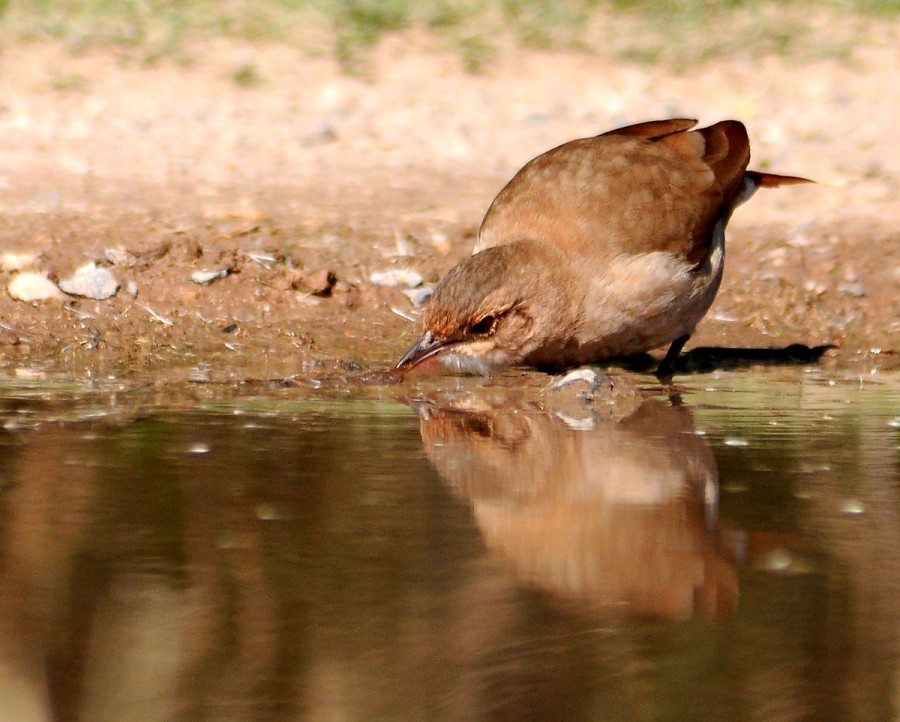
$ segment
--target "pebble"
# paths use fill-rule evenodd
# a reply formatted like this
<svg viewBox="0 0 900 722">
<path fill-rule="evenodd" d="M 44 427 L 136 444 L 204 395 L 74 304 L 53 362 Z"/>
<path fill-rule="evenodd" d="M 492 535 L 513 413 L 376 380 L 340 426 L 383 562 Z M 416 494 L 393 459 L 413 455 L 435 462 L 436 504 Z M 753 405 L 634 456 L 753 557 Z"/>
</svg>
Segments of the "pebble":
<svg viewBox="0 0 900 722">
<path fill-rule="evenodd" d="M 547 398 L 554 414 L 573 430 L 589 430 L 594 428 L 595 421 L 592 412 L 584 407 L 594 401 L 602 385 L 611 383 L 609 377 L 590 367 L 581 367 L 554 379 L 546 388 Z"/>
<path fill-rule="evenodd" d="M 0 255 L 0 269 L 8 271 L 21 271 L 34 265 L 37 259 L 37 255 L 33 253 L 22 253 L 8 252 Z"/>
<path fill-rule="evenodd" d="M 26 302 L 31 302 L 56 299 L 62 299 L 63 295 L 55 284 L 43 274 L 30 272 L 16 274 L 9 283 L 7 288 L 10 296 L 14 299 Z"/>
<path fill-rule="evenodd" d="M 423 280 L 422 275 L 415 271 L 410 269 L 392 269 L 385 271 L 371 272 L 369 279 L 371 283 L 378 286 L 396 288 L 414 288 L 422 284 Z"/>
<path fill-rule="evenodd" d="M 321 269 L 314 272 L 297 274 L 296 279 L 291 284 L 293 288 L 304 291 L 316 296 L 330 296 L 337 281 L 335 273 L 327 269 Z"/>
<path fill-rule="evenodd" d="M 134 255 L 122 248 L 116 247 L 105 248 L 104 255 L 105 259 L 110 263 L 114 265 L 130 267 L 130 266 L 134 265 Z"/>
<path fill-rule="evenodd" d="M 407 296 L 415 308 L 421 308 L 428 302 L 433 294 L 434 288 L 433 286 L 422 286 L 417 288 L 407 289 L 402 290 L 402 293 Z"/>
<path fill-rule="evenodd" d="M 557 390 L 569 385 L 578 383 L 585 384 L 590 391 L 594 391 L 599 387 L 602 380 L 606 376 L 601 376 L 595 369 L 588 367 L 582 367 L 569 372 L 563 376 L 553 380 L 549 387 L 553 390 Z"/>
<path fill-rule="evenodd" d="M 191 274 L 191 280 L 196 283 L 202 285 L 207 285 L 217 280 L 227 277 L 230 273 L 230 269 L 224 268 L 226 269 L 197 271 Z"/>
<path fill-rule="evenodd" d="M 105 249 L 104 254 L 106 261 L 113 265 L 125 267 L 129 268 L 142 266 L 146 266 L 163 257 L 168 253 L 171 247 L 170 243 L 164 242 L 148 250 L 138 254 L 120 247 L 110 247 Z"/>
<path fill-rule="evenodd" d="M 108 269 L 96 266 L 93 262 L 77 269 L 73 275 L 60 281 L 59 287 L 67 294 L 99 300 L 107 299 L 115 295 L 120 285 L 118 281 Z"/>
</svg>

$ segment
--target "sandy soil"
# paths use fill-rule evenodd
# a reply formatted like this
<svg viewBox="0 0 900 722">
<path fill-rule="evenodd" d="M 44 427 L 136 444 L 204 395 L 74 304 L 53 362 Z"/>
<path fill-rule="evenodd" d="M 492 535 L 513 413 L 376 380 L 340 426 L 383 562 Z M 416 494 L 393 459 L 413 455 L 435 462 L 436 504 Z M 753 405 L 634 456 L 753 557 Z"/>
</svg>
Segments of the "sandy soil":
<svg viewBox="0 0 900 722">
<path fill-rule="evenodd" d="M 371 272 L 412 268 L 431 284 L 471 250 L 478 223 L 495 193 L 525 160 L 561 142 L 650 117 L 693 116 L 706 123 L 733 116 L 744 121 L 751 132 L 754 167 L 814 178 L 819 184 L 761 192 L 731 221 L 725 280 L 718 299 L 690 345 L 754 348 L 835 344 L 820 363 L 859 374 L 900 367 L 900 137 L 893 126 L 900 103 L 900 53 L 890 41 L 861 43 L 850 59 L 736 58 L 677 74 L 663 67 L 630 65 L 594 55 L 540 52 L 502 53 L 483 75 L 467 75 L 458 59 L 409 34 L 377 49 L 368 79 L 349 77 L 328 58 L 310 58 L 291 48 L 218 42 L 192 48 L 193 64 L 143 67 L 110 51 L 74 56 L 54 45 L 21 44 L 3 49 L 0 67 L 0 253 L 33 255 L 30 269 L 60 280 L 91 260 L 110 269 L 123 286 L 113 298 L 100 301 L 74 298 L 30 304 L 15 300 L 5 290 L 18 271 L 0 268 L 0 365 L 23 373 L 63 371 L 76 376 L 166 371 L 176 377 L 226 379 L 341 373 L 384 366 L 396 360 L 419 330 L 414 306 L 402 291 L 371 284 Z M 231 76 L 244 63 L 254 63 L 262 83 L 242 88 Z M 193 272 L 225 269 L 229 275 L 206 286 L 191 281 Z"/>
</svg>

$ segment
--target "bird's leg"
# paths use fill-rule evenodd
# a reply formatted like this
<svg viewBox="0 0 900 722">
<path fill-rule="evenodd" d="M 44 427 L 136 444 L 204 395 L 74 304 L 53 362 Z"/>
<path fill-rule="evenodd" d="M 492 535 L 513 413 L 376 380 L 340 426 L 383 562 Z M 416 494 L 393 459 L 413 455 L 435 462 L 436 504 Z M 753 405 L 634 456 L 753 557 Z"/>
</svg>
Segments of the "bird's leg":
<svg viewBox="0 0 900 722">
<path fill-rule="evenodd" d="M 672 377 L 674 370 L 674 364 L 678 356 L 686 343 L 690 338 L 690 334 L 685 334 L 672 342 L 664 358 L 654 374 L 658 377 Z"/>
</svg>

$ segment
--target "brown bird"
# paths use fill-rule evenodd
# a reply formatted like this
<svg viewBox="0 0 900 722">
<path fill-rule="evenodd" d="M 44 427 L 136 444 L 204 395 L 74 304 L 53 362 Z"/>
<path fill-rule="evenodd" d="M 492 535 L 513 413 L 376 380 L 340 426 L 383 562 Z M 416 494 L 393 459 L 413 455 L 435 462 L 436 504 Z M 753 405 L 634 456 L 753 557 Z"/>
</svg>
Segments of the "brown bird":
<svg viewBox="0 0 900 722">
<path fill-rule="evenodd" d="M 696 120 L 674 119 L 639 123 L 561 145 L 529 161 L 493 200 L 480 228 L 474 255 L 455 266 L 438 284 L 424 314 L 425 333 L 400 360 L 396 369 L 408 370 L 435 355 L 447 368 L 481 375 L 509 365 L 561 368 L 634 354 L 671 344 L 657 373 L 668 376 L 676 358 L 713 301 L 723 274 L 725 227 L 734 209 L 761 187 L 808 181 L 802 178 L 749 171 L 749 140 L 744 124 L 731 119 L 691 132 Z"/>
</svg>

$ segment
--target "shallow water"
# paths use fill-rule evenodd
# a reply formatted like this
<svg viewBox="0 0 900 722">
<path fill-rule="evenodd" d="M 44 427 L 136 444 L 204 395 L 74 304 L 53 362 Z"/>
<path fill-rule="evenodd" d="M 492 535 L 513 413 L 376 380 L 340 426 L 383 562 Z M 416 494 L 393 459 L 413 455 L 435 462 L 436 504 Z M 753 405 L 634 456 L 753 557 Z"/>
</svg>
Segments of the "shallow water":
<svg viewBox="0 0 900 722">
<path fill-rule="evenodd" d="M 900 376 L 841 378 L 794 370 L 693 376 L 679 379 L 680 392 L 556 400 L 537 387 L 516 393 L 481 380 L 439 380 L 429 389 L 409 388 L 409 399 L 316 397 L 293 389 L 205 389 L 172 395 L 6 380 L 0 387 L 0 720 L 523 720 L 830 720 L 895 720 L 900 704 Z"/>
</svg>

